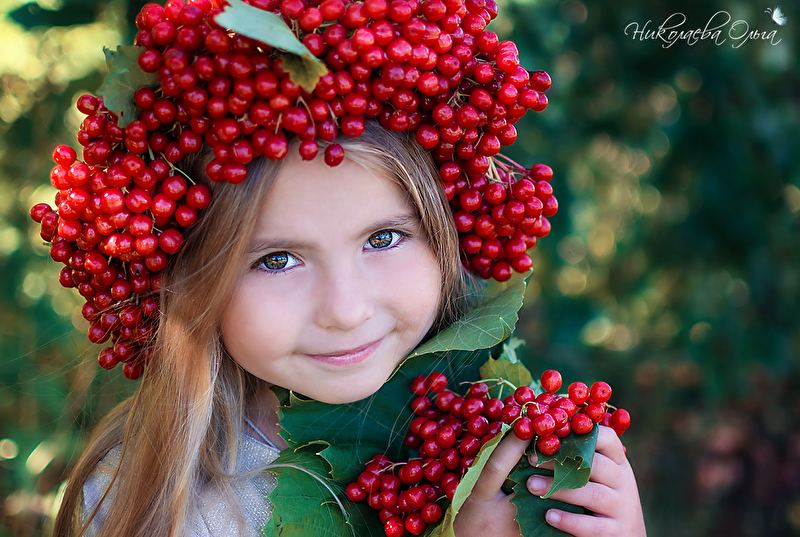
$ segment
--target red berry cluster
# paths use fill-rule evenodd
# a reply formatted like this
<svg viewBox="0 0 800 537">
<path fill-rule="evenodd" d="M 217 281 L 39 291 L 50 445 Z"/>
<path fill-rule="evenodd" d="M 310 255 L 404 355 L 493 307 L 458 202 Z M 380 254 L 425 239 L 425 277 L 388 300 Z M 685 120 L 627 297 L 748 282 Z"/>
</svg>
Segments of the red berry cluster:
<svg viewBox="0 0 800 537">
<path fill-rule="evenodd" d="M 445 194 L 452 204 L 466 266 L 486 279 L 508 280 L 514 270 L 525 273 L 532 265 L 526 251 L 551 230 L 548 220 L 559 208 L 549 183 L 553 170 L 540 164 L 530 170 L 498 160 L 500 148 L 517 140 L 516 122 L 530 109 L 541 112 L 548 104 L 549 75 L 542 71 L 531 73 L 519 65 L 518 52 L 514 42 L 499 42 L 496 34 L 484 28 L 498 13 L 494 0 L 366 0 L 362 3 L 342 0 L 249 0 L 251 6 L 281 14 L 309 50 L 330 68 L 311 93 L 296 85 L 269 47 L 242 36 L 229 34 L 201 14 L 209 5 L 169 0 L 164 9 L 150 3 L 140 13 L 136 43 L 147 48 L 138 59 L 143 70 L 158 73 L 164 95 L 160 100 L 149 90 L 139 90 L 135 104 L 144 111 L 140 119 L 151 132 L 182 110 L 195 121 L 181 131 L 177 154 L 198 146 L 201 138 L 215 150 L 206 172 L 213 180 L 237 183 L 246 177 L 246 163 L 260 154 L 278 160 L 287 156 L 289 134 L 300 138 L 299 152 L 304 160 L 316 158 L 320 140 L 326 142 L 325 161 L 333 167 L 345 157 L 341 146 L 333 143 L 339 131 L 352 138 L 362 135 L 367 118 L 376 118 L 386 129 L 415 132 L 418 143 L 431 150 L 438 165 Z"/>
<path fill-rule="evenodd" d="M 591 388 L 580 382 L 570 384 L 567 397 L 555 395 L 562 385 L 561 375 L 556 370 L 548 370 L 542 375 L 541 384 L 545 391 L 537 396 L 531 387 L 520 387 L 503 400 L 490 397 L 488 382 L 479 381 L 472 384 L 463 397 L 446 389 L 448 380 L 444 374 L 437 372 L 413 378 L 411 389 L 417 396 L 410 405 L 418 416 L 412 420 L 404 439 L 405 446 L 419 450 L 419 457 L 395 464 L 384 455 L 375 455 L 356 481 L 347 486 L 346 494 L 353 501 L 367 501 L 368 505 L 378 511 L 387 536 L 420 535 L 429 524 L 437 523 L 442 518 L 442 509 L 436 502 L 445 497 L 452 500 L 459 482 L 473 463 L 481 447 L 499 434 L 504 423 L 512 426 L 516 436 L 523 440 L 531 440 L 537 435 L 536 448 L 539 453 L 550 456 L 560 449 L 561 439 L 570 433 L 583 434 L 590 433 L 596 422 L 611 427 L 620 435 L 630 426 L 630 414 L 622 408 L 609 413 L 607 402 L 611 393 L 610 385 L 602 381 L 594 383 Z"/>
<path fill-rule="evenodd" d="M 65 265 L 58 276 L 61 286 L 75 288 L 86 300 L 81 312 L 89 323 L 88 336 L 93 343 L 102 343 L 111 338 L 114 345 L 101 350 L 98 360 L 102 368 L 111 369 L 122 361 L 124 376 L 134 379 L 141 375 L 150 355 L 149 345 L 152 341 L 159 312 L 160 271 L 166 266 L 168 255 L 177 252 L 183 243 L 182 229 L 196 222 L 198 211 L 208 206 L 211 196 L 210 188 L 199 184 L 190 185 L 165 159 L 152 159 L 148 162 L 140 156 L 115 148 L 125 136 L 95 96 L 85 95 L 78 100 L 78 109 L 88 115 L 81 128 L 79 140 L 84 146 L 84 161 L 78 161 L 75 149 L 62 145 L 54 150 L 53 157 L 56 163 L 50 174 L 51 183 L 58 191 L 55 198 L 56 210 L 43 203 L 31 208 L 31 217 L 41 225 L 40 236 L 51 243 L 50 256 Z"/>
<path fill-rule="evenodd" d="M 90 322 L 89 339 L 95 343 L 114 342 L 99 354 L 100 366 L 110 369 L 122 362 L 125 376 L 138 379 L 148 359 L 158 313 L 159 275 L 169 256 L 182 248 L 184 231 L 210 202 L 210 189 L 185 177 L 175 164 L 207 145 L 214 153 L 205 170 L 211 181 L 237 183 L 245 178 L 249 161 L 262 155 L 277 161 L 287 156 L 289 137 L 297 136 L 302 159 L 314 159 L 323 142 L 325 162 L 337 166 L 345 156 L 342 147 L 334 142 L 338 133 L 357 138 L 371 117 L 389 130 L 414 132 L 418 143 L 432 151 L 460 234 L 464 264 L 484 278 L 505 279 L 532 266 L 526 251 L 551 230 L 547 218 L 558 210 L 549 182 L 553 170 L 542 164 L 528 170 L 500 159 L 499 149 L 516 141 L 515 123 L 530 109 L 541 111 L 548 105 L 549 74 L 521 68 L 514 42 L 499 42 L 496 34 L 484 29 L 498 11 L 494 0 L 247 0 L 251 6 L 280 14 L 308 49 L 330 68 L 310 92 L 291 81 L 281 51 L 220 27 L 213 18 L 222 10 L 215 0 L 169 0 L 164 7 L 147 3 L 136 17 L 139 67 L 158 76 L 158 86 L 137 88 L 132 97 L 139 116 L 124 127 L 98 96 L 83 95 L 76 106 L 86 117 L 78 134 L 83 160 L 68 145 L 55 148 L 51 182 L 58 190 L 54 209 L 43 203 L 32 208 L 31 217 L 41 224 L 41 236 L 51 243 L 51 257 L 65 264 L 59 280 L 66 287 L 76 287 L 86 299 L 82 314 Z"/>
<path fill-rule="evenodd" d="M 454 213 L 455 224 L 460 236 L 462 257 L 466 267 L 485 279 L 493 278 L 499 281 L 507 281 L 514 271 L 523 273 L 532 267 L 532 261 L 525 251 L 535 246 L 538 238 L 546 236 L 550 231 L 550 224 L 547 217 L 556 213 L 558 206 L 550 181 L 552 174 L 550 167 L 537 163 L 529 171 L 520 167 L 495 170 L 500 180 L 494 183 L 484 176 L 475 179 L 450 202 Z M 515 181 L 511 179 L 512 174 L 522 175 Z M 460 186 L 456 182 L 455 192 L 459 192 Z"/>
<path fill-rule="evenodd" d="M 346 487 L 346 494 L 353 501 L 367 501 L 368 505 L 379 512 L 379 516 L 384 525 L 384 531 L 388 537 L 398 537 L 410 533 L 417 536 L 423 533 L 429 524 L 436 524 L 441 520 L 443 513 L 441 506 L 436 503 L 444 494 L 444 489 L 449 485 L 453 491 L 454 474 L 448 474 L 443 464 L 433 459 L 424 461 L 412 460 L 402 464 L 395 464 L 383 455 L 376 455 L 367 465 L 356 481 Z"/>
<path fill-rule="evenodd" d="M 519 387 L 506 399 L 502 418 L 504 422 L 513 425 L 515 435 L 522 440 L 531 440 L 536 437 L 536 450 L 545 455 L 552 455 L 561 448 L 561 439 L 573 432 L 577 434 L 586 434 L 591 432 L 596 422 L 612 428 L 621 436 L 630 425 L 630 414 L 624 409 L 614 409 L 613 413 L 609 412 L 608 401 L 612 391 L 608 383 L 601 381 L 594 382 L 590 388 L 582 382 L 574 382 L 568 386 L 567 396 L 556 395 L 562 384 L 562 378 L 560 372 L 553 370 L 546 370 L 541 377 L 541 386 L 545 391 L 537 396 L 531 387 Z"/>
</svg>

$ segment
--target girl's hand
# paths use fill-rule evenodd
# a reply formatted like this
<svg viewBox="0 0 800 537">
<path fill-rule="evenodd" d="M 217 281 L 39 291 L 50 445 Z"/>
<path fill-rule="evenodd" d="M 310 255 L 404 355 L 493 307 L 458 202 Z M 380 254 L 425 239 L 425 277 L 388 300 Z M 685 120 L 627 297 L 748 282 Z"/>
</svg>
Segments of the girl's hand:
<svg viewBox="0 0 800 537">
<path fill-rule="evenodd" d="M 498 445 L 487 462 L 471 493 L 457 514 L 453 525 L 456 536 L 461 537 L 486 536 L 499 537 L 520 537 L 520 527 L 514 518 L 516 514 L 516 507 L 508 500 L 512 497 L 500 490 L 507 477 L 519 461 L 529 443 L 519 439 L 513 433 L 507 435 Z"/>
<path fill-rule="evenodd" d="M 589 510 L 592 514 L 576 514 L 554 509 L 549 510 L 546 514 L 546 520 L 552 526 L 577 537 L 617 536 L 622 537 L 644 537 L 646 533 L 636 481 L 620 440 L 612 429 L 601 426 L 599 431 L 589 484 L 579 489 L 563 489 L 553 494 L 551 498 L 583 507 Z M 527 485 L 530 492 L 537 495 L 545 494 L 551 485 L 552 479 L 539 476 L 530 476 Z M 530 463 L 536 465 L 535 456 L 531 455 Z"/>
<path fill-rule="evenodd" d="M 646 535 L 636 482 L 620 441 L 612 428 L 600 427 L 590 480 L 586 486 L 580 489 L 564 489 L 550 496 L 554 499 L 585 507 L 594 514 L 580 515 L 552 509 L 547 512 L 547 523 L 576 537 L 614 536 L 621 537 L 642 537 Z M 518 537 L 520 533 L 519 525 L 514 519 L 516 508 L 509 500 L 511 496 L 504 494 L 501 489 L 506 477 L 513 469 L 529 443 L 520 440 L 513 434 L 508 434 L 500 443 L 486 465 L 471 494 L 465 502 L 454 521 L 455 534 L 459 537 L 470 537 L 474 535 L 510 536 Z M 528 489 L 533 494 L 542 495 L 549 489 L 552 479 L 533 475 L 528 482 Z M 536 465 L 535 456 L 531 456 L 531 464 Z"/>
</svg>

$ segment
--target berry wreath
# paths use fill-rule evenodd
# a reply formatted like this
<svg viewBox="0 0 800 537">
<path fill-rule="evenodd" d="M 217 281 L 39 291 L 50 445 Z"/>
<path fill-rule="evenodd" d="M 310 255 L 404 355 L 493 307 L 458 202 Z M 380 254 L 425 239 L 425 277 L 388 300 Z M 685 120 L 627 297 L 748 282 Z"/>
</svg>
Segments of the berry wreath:
<svg viewBox="0 0 800 537">
<path fill-rule="evenodd" d="M 324 161 L 332 167 L 342 162 L 345 150 L 335 142 L 338 132 L 353 138 L 363 134 L 366 119 L 376 119 L 384 128 L 414 133 L 418 143 L 431 151 L 458 230 L 464 266 L 482 278 L 503 281 L 532 267 L 527 251 L 551 230 L 547 218 L 558 211 L 551 184 L 552 168 L 542 164 L 524 168 L 498 153 L 517 139 L 516 122 L 529 110 L 544 111 L 551 79 L 545 71 L 530 72 L 519 64 L 517 45 L 484 28 L 498 14 L 495 0 L 325 0 L 318 4 L 307 0 L 228 0 L 222 5 L 213 0 L 169 0 L 164 7 L 150 2 L 137 15 L 135 46 L 106 51 L 110 71 L 97 95 L 82 95 L 76 105 L 85 116 L 77 137 L 82 148 L 82 161 L 71 146 L 61 145 L 54 150 L 50 183 L 56 188 L 55 205 L 39 204 L 30 209 L 54 260 L 64 264 L 58 279 L 63 287 L 76 288 L 86 300 L 81 312 L 89 322 L 88 337 L 93 343 L 114 342 L 99 353 L 99 364 L 109 370 L 122 362 L 125 377 L 139 379 L 147 362 L 159 311 L 160 272 L 183 244 L 184 232 L 210 203 L 212 190 L 187 176 L 175 165 L 207 144 L 214 152 L 205 170 L 211 181 L 237 183 L 245 178 L 249 161 L 260 156 L 279 161 L 287 155 L 290 137 L 297 136 L 302 159 L 314 159 L 325 142 Z"/>
</svg>

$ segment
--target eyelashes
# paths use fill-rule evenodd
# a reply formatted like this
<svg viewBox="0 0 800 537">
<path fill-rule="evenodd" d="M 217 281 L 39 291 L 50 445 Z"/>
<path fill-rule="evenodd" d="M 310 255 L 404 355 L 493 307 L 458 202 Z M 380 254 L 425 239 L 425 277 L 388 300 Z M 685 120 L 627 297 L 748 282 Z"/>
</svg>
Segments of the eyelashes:
<svg viewBox="0 0 800 537">
<path fill-rule="evenodd" d="M 302 264 L 301 260 L 290 252 L 284 251 L 276 251 L 265 255 L 260 258 L 254 263 L 253 268 L 265 273 L 274 275 L 284 273 Z M 400 245 L 411 236 L 408 232 L 395 229 L 387 229 L 378 231 L 370 235 L 362 248 L 367 251 L 377 251 L 390 250 Z"/>
<path fill-rule="evenodd" d="M 264 256 L 257 261 L 256 268 L 257 268 L 265 272 L 272 273 L 282 272 L 298 266 L 300 263 L 299 259 L 287 252 L 274 252 Z"/>
<path fill-rule="evenodd" d="M 389 249 L 396 246 L 409 235 L 398 230 L 382 230 L 371 234 L 364 248 L 378 250 L 385 249 Z"/>
</svg>

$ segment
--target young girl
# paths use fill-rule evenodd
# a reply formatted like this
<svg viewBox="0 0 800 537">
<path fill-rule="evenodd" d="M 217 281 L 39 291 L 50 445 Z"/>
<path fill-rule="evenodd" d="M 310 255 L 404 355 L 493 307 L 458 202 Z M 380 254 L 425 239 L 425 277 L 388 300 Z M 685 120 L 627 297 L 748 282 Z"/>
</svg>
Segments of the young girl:
<svg viewBox="0 0 800 537">
<path fill-rule="evenodd" d="M 266 495 L 275 485 L 275 476 L 262 471 L 287 445 L 279 434 L 278 401 L 269 386 L 279 386 L 328 404 L 355 402 L 375 393 L 415 346 L 459 318 L 471 300 L 456 223 L 430 152 L 419 145 L 417 136 L 367 120 L 360 135 L 319 141 L 319 148 L 344 149 L 344 161 L 331 167 L 322 156 L 303 154 L 304 137 L 288 137 L 288 152 L 279 159 L 256 158 L 247 162 L 245 178 L 228 171 L 228 181 L 210 181 L 221 153 L 212 139 L 177 165 L 185 175 L 211 191 L 211 201 L 195 221 L 188 219 L 177 247 L 170 247 L 177 227 L 160 220 L 155 198 L 171 191 L 161 176 L 158 189 L 136 174 L 132 183 L 115 187 L 113 166 L 127 166 L 121 153 L 104 169 L 96 146 L 83 153 L 87 161 L 97 160 L 90 189 L 102 200 L 95 205 L 133 234 L 132 221 L 146 212 L 127 200 L 127 220 L 113 210 L 113 188 L 123 189 L 130 199 L 137 186 L 152 198 L 153 225 L 160 227 L 159 250 L 145 257 L 145 266 L 158 276 L 149 287 L 160 296 L 153 341 L 137 339 L 132 350 L 124 346 L 127 311 L 115 310 L 118 319 L 109 319 L 98 309 L 97 290 L 80 285 L 83 274 L 106 274 L 94 262 L 86 225 L 78 238 L 60 223 L 70 208 L 59 204 L 60 222 L 54 225 L 41 208 L 37 219 L 58 229 L 53 248 L 73 240 L 86 253 L 77 269 L 73 247 L 68 256 L 58 249 L 53 257 L 66 262 L 71 281 L 94 301 L 83 313 L 97 325 L 116 332 L 114 348 L 101 355 L 101 363 L 148 364 L 136 394 L 116 407 L 101 423 L 70 478 L 56 524 L 56 535 L 257 535 L 274 513 Z M 575 536 L 606 535 L 640 536 L 644 529 L 635 480 L 619 440 L 611 429 L 601 428 L 590 483 L 585 488 L 558 492 L 553 498 L 584 507 L 592 514 L 579 515 L 550 510 L 547 522 Z M 500 488 L 527 446 L 510 434 L 494 452 L 454 523 L 455 535 L 520 535 L 514 507 Z M 141 277 L 132 267 L 139 260 L 116 240 L 100 243 L 119 279 Z M 527 484 L 532 494 L 542 494 L 550 487 L 546 478 L 532 477 Z M 74 157 L 55 158 L 73 177 Z M 136 138 L 128 128 L 125 149 L 136 154 Z M 69 200 L 77 188 L 67 185 L 60 195 Z M 188 25 L 190 12 L 174 16 Z M 161 264 L 161 249 L 172 254 Z M 160 140 L 146 139 L 151 149 Z"/>
</svg>

